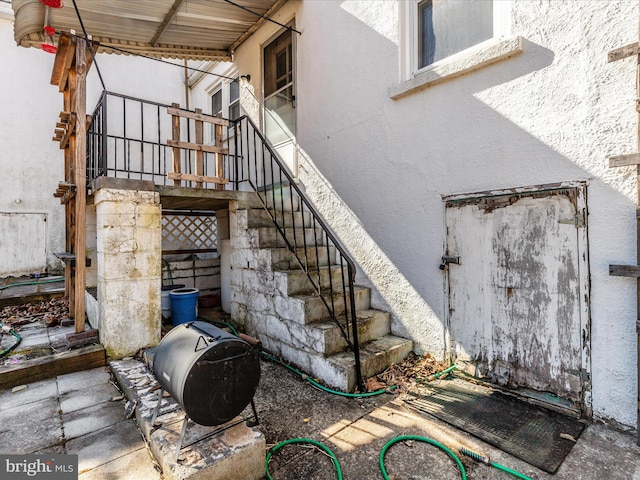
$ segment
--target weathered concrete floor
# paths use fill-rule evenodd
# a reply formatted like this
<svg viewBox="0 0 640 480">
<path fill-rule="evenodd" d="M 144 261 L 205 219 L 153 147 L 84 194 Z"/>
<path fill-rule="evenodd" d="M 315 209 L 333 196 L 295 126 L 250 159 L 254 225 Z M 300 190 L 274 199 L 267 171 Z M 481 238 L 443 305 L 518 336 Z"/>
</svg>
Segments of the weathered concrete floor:
<svg viewBox="0 0 640 480">
<path fill-rule="evenodd" d="M 640 450 L 633 435 L 617 431 L 602 425 L 589 425 L 555 476 L 549 475 L 454 428 L 407 408 L 399 399 L 389 394 L 362 400 L 334 396 L 315 389 L 288 370 L 278 365 L 262 362 L 262 379 L 255 400 L 267 446 L 293 437 L 307 437 L 323 442 L 333 450 L 339 459 L 346 480 L 381 480 L 378 461 L 381 448 L 392 437 L 403 434 L 425 435 L 451 446 L 461 443 L 491 456 L 493 460 L 536 479 L 579 479 L 640 480 Z M 133 419 L 124 419 L 124 400 L 111 400 L 120 394 L 110 380 L 108 368 L 99 368 L 30 384 L 22 392 L 0 391 L 0 453 L 20 453 L 43 452 L 78 454 L 82 479 L 137 480 L 162 479 Z M 404 479 L 455 479 L 460 478 L 451 460 L 443 453 L 425 444 L 414 443 L 410 445 L 397 444 L 388 451 L 386 462 L 388 473 Z M 275 480 L 319 480 L 336 478 L 330 459 L 316 450 L 289 445 L 275 454 L 269 470 Z M 505 473 L 465 458 L 468 479 L 503 479 L 514 478 Z"/>
</svg>

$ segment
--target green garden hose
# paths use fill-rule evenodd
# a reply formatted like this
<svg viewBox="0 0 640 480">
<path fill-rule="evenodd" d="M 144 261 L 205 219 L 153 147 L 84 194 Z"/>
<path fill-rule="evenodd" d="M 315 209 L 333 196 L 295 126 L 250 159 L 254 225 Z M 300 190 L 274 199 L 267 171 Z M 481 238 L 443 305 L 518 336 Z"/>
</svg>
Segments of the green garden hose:
<svg viewBox="0 0 640 480">
<path fill-rule="evenodd" d="M 390 390 L 395 390 L 395 386 L 378 390 L 372 392 L 358 393 L 350 393 L 334 390 L 326 387 L 317 382 L 310 377 L 291 366 L 270 355 L 263 351 L 259 351 L 260 354 L 266 358 L 272 361 L 280 364 L 297 374 L 317 388 L 326 392 L 337 395 L 350 398 L 361 398 L 375 396 L 385 393 L 389 393 Z"/>
<path fill-rule="evenodd" d="M 380 469 L 384 479 L 387 480 L 391 480 L 387 473 L 384 462 L 384 458 L 387 451 L 391 446 L 400 441 L 413 440 L 427 443 L 433 445 L 447 453 L 455 462 L 459 469 L 462 480 L 466 480 L 467 478 L 464 466 L 456 454 L 446 446 L 439 442 L 430 438 L 426 437 L 410 435 L 403 435 L 392 438 L 385 444 L 380 453 L 379 462 Z"/>
<path fill-rule="evenodd" d="M 523 480 L 533 480 L 529 477 L 498 463 L 492 461 L 487 457 L 463 447 L 460 447 L 459 450 L 460 453 L 470 457 L 479 462 L 484 463 L 492 467 L 510 474 L 514 476 Z"/>
<path fill-rule="evenodd" d="M 293 438 L 281 442 L 277 444 L 268 451 L 265 462 L 265 467 L 266 475 L 268 480 L 273 480 L 269 471 L 269 463 L 274 452 L 287 445 L 294 444 L 310 444 L 321 449 L 323 451 L 330 457 L 334 465 L 337 475 L 337 480 L 342 480 L 343 478 L 341 467 L 335 454 L 325 445 L 315 440 L 308 438 Z"/>
<path fill-rule="evenodd" d="M 36 281 L 19 283 L 16 283 L 0 286 L 0 291 L 13 287 L 25 286 L 52 283 L 61 282 L 65 280 L 63 276 L 59 278 L 55 278 Z"/>
<path fill-rule="evenodd" d="M 7 349 L 0 351 L 0 358 L 4 357 L 5 356 L 14 349 L 21 343 L 22 339 L 20 335 L 16 333 L 13 329 L 7 329 L 7 327 L 2 326 L 2 331 L 4 331 L 8 333 L 13 336 L 16 340 L 16 342 L 12 346 Z"/>
</svg>

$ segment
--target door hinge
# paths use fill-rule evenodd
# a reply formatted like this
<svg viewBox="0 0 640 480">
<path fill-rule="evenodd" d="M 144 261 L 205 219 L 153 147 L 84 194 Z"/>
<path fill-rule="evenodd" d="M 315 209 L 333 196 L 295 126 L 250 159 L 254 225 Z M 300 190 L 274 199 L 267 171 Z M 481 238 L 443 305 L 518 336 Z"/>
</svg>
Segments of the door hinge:
<svg viewBox="0 0 640 480">
<path fill-rule="evenodd" d="M 574 217 L 567 219 L 562 219 L 558 220 L 558 223 L 563 224 L 573 225 L 577 228 L 581 228 L 586 226 L 586 218 L 585 211 L 584 208 L 581 212 L 577 213 Z"/>
</svg>

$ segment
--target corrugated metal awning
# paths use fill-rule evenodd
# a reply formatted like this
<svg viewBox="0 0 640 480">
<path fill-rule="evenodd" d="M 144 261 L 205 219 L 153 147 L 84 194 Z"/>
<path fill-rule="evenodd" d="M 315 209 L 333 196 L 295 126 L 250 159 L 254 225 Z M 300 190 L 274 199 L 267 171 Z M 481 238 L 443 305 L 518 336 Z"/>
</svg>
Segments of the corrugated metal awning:
<svg viewBox="0 0 640 480">
<path fill-rule="evenodd" d="M 88 34 L 102 46 L 99 51 L 117 53 L 131 52 L 157 57 L 203 60 L 230 61 L 233 50 L 265 20 L 259 16 L 268 17 L 288 0 L 233 0 L 233 4 L 225 0 L 76 0 L 79 12 Z M 48 25 L 60 32 L 74 31 L 81 36 L 82 30 L 71 0 L 67 0 L 62 8 L 49 8 L 38 0 L 13 0 L 12 4 L 15 16 L 14 37 L 19 46 L 39 48 L 45 41 L 44 26 Z"/>
</svg>

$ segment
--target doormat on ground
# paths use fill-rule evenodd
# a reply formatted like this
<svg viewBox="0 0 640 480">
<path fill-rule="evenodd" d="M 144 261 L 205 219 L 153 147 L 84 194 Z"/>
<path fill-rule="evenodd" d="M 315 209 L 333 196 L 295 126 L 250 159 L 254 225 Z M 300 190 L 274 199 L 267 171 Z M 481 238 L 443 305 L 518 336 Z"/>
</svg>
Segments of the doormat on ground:
<svg viewBox="0 0 640 480">
<path fill-rule="evenodd" d="M 576 419 L 568 417 L 560 413 L 527 403 L 493 389 L 481 386 L 459 379 L 432 381 L 427 390 L 417 394 L 413 393 L 405 402 L 411 407 L 434 416 L 548 473 L 555 473 L 573 446 L 584 429 L 584 424 Z"/>
</svg>

